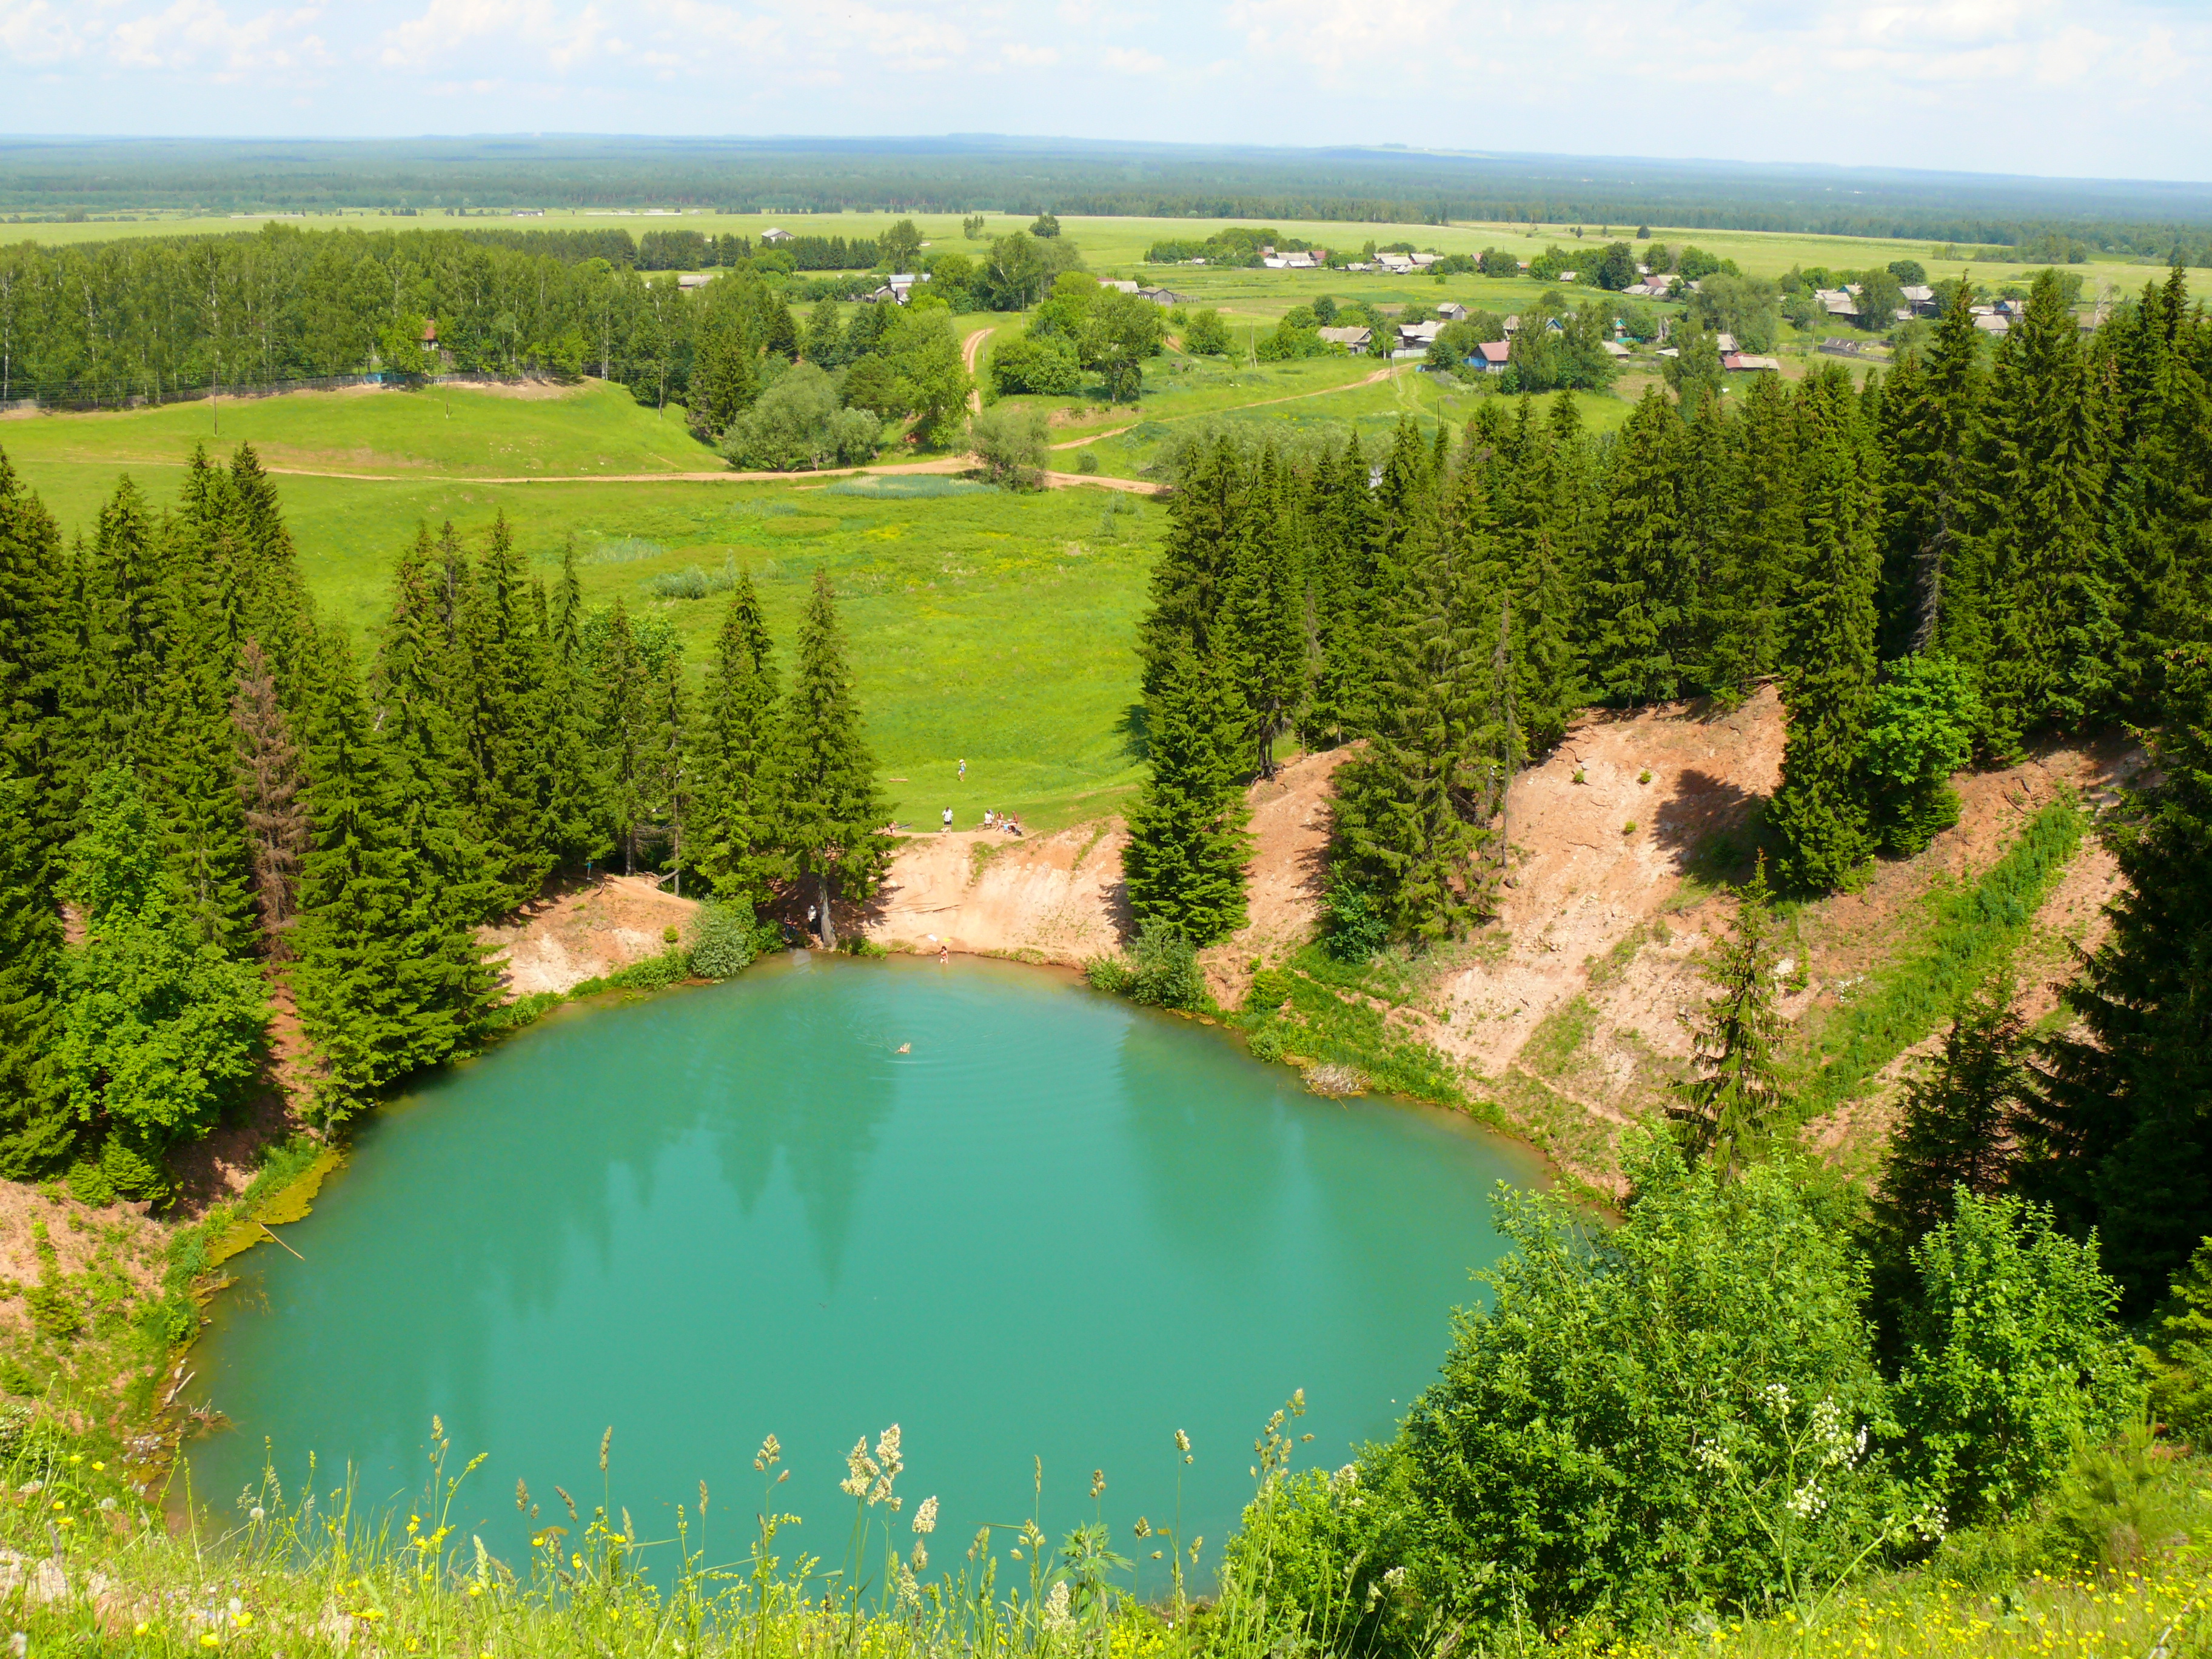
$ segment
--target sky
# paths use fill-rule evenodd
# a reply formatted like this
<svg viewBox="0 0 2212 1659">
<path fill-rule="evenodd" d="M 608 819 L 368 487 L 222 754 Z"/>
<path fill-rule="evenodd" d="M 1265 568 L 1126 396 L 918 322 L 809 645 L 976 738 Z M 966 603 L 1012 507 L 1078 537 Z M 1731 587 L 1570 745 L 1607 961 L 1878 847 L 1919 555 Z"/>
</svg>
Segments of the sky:
<svg viewBox="0 0 2212 1659">
<path fill-rule="evenodd" d="M 357 0 L 270 5 L 258 0 L 0 0 L 0 131 L 26 136 L 398 137 L 546 131 L 692 136 L 915 136 L 958 132 L 1281 145 L 1402 143 L 1421 148 L 1886 166 L 2082 177 L 2212 179 L 2212 0 Z"/>
</svg>

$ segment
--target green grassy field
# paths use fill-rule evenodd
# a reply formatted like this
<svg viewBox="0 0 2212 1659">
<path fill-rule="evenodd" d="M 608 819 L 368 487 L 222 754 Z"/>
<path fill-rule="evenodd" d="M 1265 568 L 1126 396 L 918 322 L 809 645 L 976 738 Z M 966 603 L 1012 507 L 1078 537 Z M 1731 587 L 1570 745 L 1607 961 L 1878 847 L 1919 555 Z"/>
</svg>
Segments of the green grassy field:
<svg viewBox="0 0 2212 1659">
<path fill-rule="evenodd" d="M 312 229 L 594 228 L 625 228 L 636 236 L 657 228 L 755 235 L 774 224 L 803 234 L 869 237 L 909 216 L 935 248 L 966 246 L 957 215 L 842 214 L 799 216 L 687 212 L 678 216 L 647 216 L 641 208 L 625 213 L 550 210 L 542 218 L 421 216 L 396 218 L 373 213 L 328 214 L 279 221 Z M 1777 276 L 1797 264 L 1857 269 L 1910 257 L 1945 275 L 1970 260 L 1975 249 L 1929 241 L 1658 227 L 1652 234 L 1676 247 L 1691 242 L 1718 256 L 1735 258 L 1749 275 Z M 1404 240 L 1445 252 L 1474 252 L 1495 245 L 1528 258 L 1551 243 L 1573 247 L 1572 227 L 1551 223 L 1537 227 L 1465 222 L 1443 226 L 1276 221 L 1273 229 L 1332 247 Z M 1064 216 L 1063 234 L 1082 248 L 1091 268 L 1105 275 L 1138 276 L 1146 248 L 1163 237 L 1199 240 L 1225 226 L 1247 220 Z M 254 231 L 265 218 L 163 218 L 149 216 L 132 221 L 0 224 L 0 239 L 57 244 L 101 240 L 128 235 L 232 234 Z M 2093 297 L 2110 281 L 2124 294 L 2133 293 L 2155 268 L 2113 261 L 2094 261 L 2078 267 Z M 2011 281 L 2036 267 L 1994 261 L 1970 267 L 1978 280 Z M 1026 227 L 1024 217 L 989 214 L 983 235 L 998 236 Z M 1584 244 L 1601 245 L 1606 234 L 1632 237 L 1636 226 L 1584 226 Z M 1328 281 L 1386 284 L 1395 280 L 1378 275 L 1365 279 L 1330 277 Z M 1180 288 L 1199 274 L 1184 267 L 1171 285 Z M 1322 273 L 1285 273 L 1310 283 Z"/>
<path fill-rule="evenodd" d="M 827 568 L 842 599 L 860 694 L 890 794 L 902 821 L 932 820 L 947 805 L 969 823 L 987 807 L 1014 810 L 1044 828 L 1106 811 L 1137 775 L 1122 725 L 1134 691 L 1133 629 L 1164 508 L 1085 489 L 1018 497 L 935 478 L 863 489 L 955 490 L 934 496 L 859 493 L 841 483 L 489 483 L 484 476 L 712 469 L 714 457 L 616 388 L 591 387 L 572 397 L 536 403 L 456 392 L 448 422 L 435 393 L 300 394 L 225 408 L 221 443 L 250 438 L 272 468 L 305 460 L 339 471 L 395 474 L 392 481 L 283 476 L 278 484 L 310 583 L 325 613 L 360 631 L 374 628 L 392 562 L 421 524 L 452 523 L 478 544 L 503 512 L 535 568 L 550 574 L 574 537 L 590 603 L 624 602 L 667 616 L 685 639 L 695 672 L 702 672 L 724 601 L 656 598 L 654 580 L 696 566 L 712 577 L 738 568 L 752 571 L 780 640 L 789 641 L 813 569 Z M 172 501 L 192 444 L 215 441 L 204 404 L 0 422 L 0 448 L 71 535 L 89 530 L 100 503 L 125 471 L 158 505 Z"/>
</svg>

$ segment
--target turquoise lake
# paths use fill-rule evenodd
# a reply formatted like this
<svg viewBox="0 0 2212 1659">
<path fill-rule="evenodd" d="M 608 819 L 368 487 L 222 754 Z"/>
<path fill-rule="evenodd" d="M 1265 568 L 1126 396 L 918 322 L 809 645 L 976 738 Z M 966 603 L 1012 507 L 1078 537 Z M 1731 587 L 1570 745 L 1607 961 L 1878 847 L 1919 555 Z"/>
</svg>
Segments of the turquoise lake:
<svg viewBox="0 0 2212 1659">
<path fill-rule="evenodd" d="M 1251 1491 L 1252 1442 L 1269 1413 L 1302 1387 L 1310 1405 L 1299 1462 L 1334 1466 L 1392 1427 L 1445 1352 L 1451 1310 L 1474 1299 L 1469 1273 L 1499 1254 L 1488 1206 L 1495 1182 L 1540 1180 L 1535 1157 L 1446 1114 L 1384 1101 L 1325 1102 L 1214 1031 L 1095 994 L 1067 975 L 988 963 L 800 957 L 769 959 L 732 984 L 563 1010 L 478 1060 L 448 1070 L 368 1123 L 305 1221 L 242 1258 L 197 1350 L 189 1400 L 212 1401 L 234 1426 L 186 1448 L 195 1498 L 227 1510 L 270 1463 L 295 1501 L 313 1451 L 325 1492 L 353 1468 L 361 1499 L 405 1506 L 422 1488 L 432 1414 L 442 1416 L 458 1465 L 484 1452 L 457 1516 L 503 1556 L 522 1546 L 516 1479 L 564 1524 L 552 1487 L 629 1510 L 642 1536 L 665 1538 L 707 1481 L 713 1557 L 741 1556 L 762 1497 L 752 1455 L 772 1431 L 792 1474 L 774 1501 L 805 1523 L 780 1541 L 838 1563 L 853 1516 L 842 1456 L 858 1437 L 902 1425 L 906 1511 L 938 1495 L 937 1565 L 954 1567 L 980 1524 L 1016 1525 L 1033 1512 L 1033 1459 L 1042 1459 L 1042 1522 L 1054 1537 L 1092 1516 L 1092 1470 L 1120 1552 L 1143 1556 L 1130 1525 L 1175 1520 L 1180 1428 L 1196 1455 L 1180 1473 L 1182 1532 L 1205 1536 L 1204 1571 Z M 597 1451 L 612 1426 L 611 1474 L 602 1481 Z"/>
</svg>

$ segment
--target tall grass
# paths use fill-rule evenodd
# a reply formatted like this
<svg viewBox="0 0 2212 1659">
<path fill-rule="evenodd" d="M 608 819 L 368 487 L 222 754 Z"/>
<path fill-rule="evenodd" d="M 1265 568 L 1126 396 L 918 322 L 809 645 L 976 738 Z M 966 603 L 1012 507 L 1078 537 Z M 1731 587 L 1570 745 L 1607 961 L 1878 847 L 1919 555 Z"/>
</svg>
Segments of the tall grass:
<svg viewBox="0 0 2212 1659">
<path fill-rule="evenodd" d="M 925 500 L 984 493 L 989 487 L 974 480 L 933 474 L 915 475 L 875 475 L 841 479 L 826 486 L 823 493 L 883 500 Z"/>
<path fill-rule="evenodd" d="M 1973 886 L 1943 896 L 1924 947 L 1882 973 L 1815 1036 L 1803 1060 L 1797 1097 L 1802 1115 L 1809 1120 L 1848 1100 L 1903 1051 L 1936 1030 L 1963 994 L 1972 990 L 2021 939 L 2079 845 L 2087 819 L 2071 801 L 2048 805 L 2032 817 L 2002 859 Z"/>
</svg>

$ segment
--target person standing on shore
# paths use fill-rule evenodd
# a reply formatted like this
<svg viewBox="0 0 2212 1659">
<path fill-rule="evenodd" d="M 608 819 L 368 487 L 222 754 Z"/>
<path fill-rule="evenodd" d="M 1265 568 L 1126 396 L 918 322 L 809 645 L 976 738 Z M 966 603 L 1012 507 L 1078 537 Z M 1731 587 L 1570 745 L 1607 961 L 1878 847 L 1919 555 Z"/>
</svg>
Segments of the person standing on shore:
<svg viewBox="0 0 2212 1659">
<path fill-rule="evenodd" d="M 953 822 L 953 809 L 949 806 L 943 811 L 942 821 L 944 831 L 948 832 L 951 831 Z"/>
</svg>

